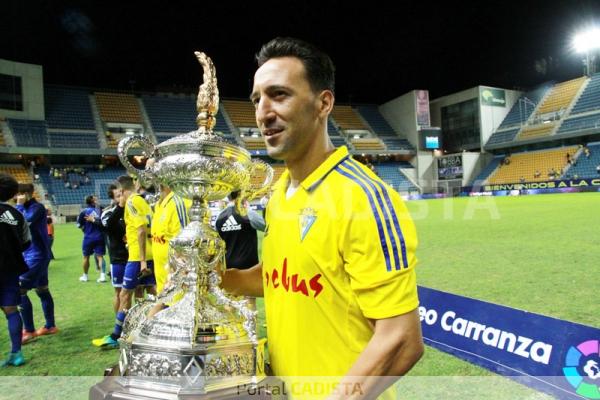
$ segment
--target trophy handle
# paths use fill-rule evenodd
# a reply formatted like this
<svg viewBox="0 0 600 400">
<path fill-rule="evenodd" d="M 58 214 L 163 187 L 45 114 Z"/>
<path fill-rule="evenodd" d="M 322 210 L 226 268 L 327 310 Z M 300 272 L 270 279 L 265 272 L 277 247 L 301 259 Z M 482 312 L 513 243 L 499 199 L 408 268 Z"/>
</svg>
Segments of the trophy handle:
<svg viewBox="0 0 600 400">
<path fill-rule="evenodd" d="M 247 200 L 252 200 L 259 197 L 263 196 L 270 188 L 273 178 L 274 172 L 272 167 L 267 163 L 261 160 L 255 159 L 252 162 L 252 166 L 250 176 L 254 176 L 257 171 L 262 171 L 266 174 L 265 179 L 262 184 L 250 185 L 247 190 L 248 196 Z"/>
<path fill-rule="evenodd" d="M 155 179 L 155 175 L 151 171 L 135 168 L 130 162 L 127 157 L 128 152 L 131 147 L 138 143 L 149 158 L 153 155 L 155 148 L 154 144 L 148 139 L 142 136 L 130 136 L 119 141 L 117 152 L 119 159 L 129 173 L 135 176 L 144 185 L 152 183 Z"/>
</svg>

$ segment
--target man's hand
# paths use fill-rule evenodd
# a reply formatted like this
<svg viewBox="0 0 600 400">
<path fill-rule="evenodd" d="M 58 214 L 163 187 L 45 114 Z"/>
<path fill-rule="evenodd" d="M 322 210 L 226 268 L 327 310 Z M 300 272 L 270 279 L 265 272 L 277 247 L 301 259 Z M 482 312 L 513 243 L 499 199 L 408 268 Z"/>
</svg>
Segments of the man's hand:
<svg viewBox="0 0 600 400">
<path fill-rule="evenodd" d="M 146 270 L 147 268 L 147 262 L 146 260 L 142 260 L 141 262 L 140 260 L 140 272 L 142 272 Z"/>
<path fill-rule="evenodd" d="M 90 214 L 88 216 L 87 214 L 84 218 L 86 221 L 94 223 L 95 222 L 95 218 L 94 215 Z"/>
</svg>

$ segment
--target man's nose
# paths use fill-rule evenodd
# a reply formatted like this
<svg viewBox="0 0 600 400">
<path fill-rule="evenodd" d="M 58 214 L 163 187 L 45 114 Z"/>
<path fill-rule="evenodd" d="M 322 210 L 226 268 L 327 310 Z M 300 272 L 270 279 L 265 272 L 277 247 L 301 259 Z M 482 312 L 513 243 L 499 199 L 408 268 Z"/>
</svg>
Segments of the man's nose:
<svg viewBox="0 0 600 400">
<path fill-rule="evenodd" d="M 257 123 L 259 126 L 270 120 L 274 118 L 274 113 L 272 107 L 272 103 L 269 99 L 265 97 L 261 97 L 257 104 L 255 114 Z"/>
</svg>

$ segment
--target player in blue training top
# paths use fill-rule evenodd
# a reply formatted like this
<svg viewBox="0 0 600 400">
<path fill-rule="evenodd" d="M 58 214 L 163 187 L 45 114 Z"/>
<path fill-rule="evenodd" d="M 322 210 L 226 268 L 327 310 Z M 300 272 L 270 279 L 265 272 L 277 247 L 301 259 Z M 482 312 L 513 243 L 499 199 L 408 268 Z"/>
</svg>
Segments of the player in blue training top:
<svg viewBox="0 0 600 400">
<path fill-rule="evenodd" d="M 106 282 L 105 265 L 103 258 L 105 251 L 105 247 L 104 234 L 101 226 L 92 222 L 95 220 L 100 220 L 101 214 L 101 210 L 96 204 L 96 199 L 94 195 L 90 195 L 85 198 L 86 208 L 80 214 L 77 220 L 78 227 L 83 230 L 84 236 L 82 245 L 83 257 L 83 275 L 78 279 L 83 282 L 88 282 L 89 259 L 90 255 L 95 254 L 97 269 L 101 269 L 100 278 L 96 281 L 100 283 Z"/>
<path fill-rule="evenodd" d="M 7 319 L 9 336 L 11 343 L 11 351 L 6 360 L 1 363 L 1 367 L 24 365 L 25 360 L 21 351 L 22 321 L 17 308 L 20 302 L 19 276 L 28 270 L 22 253 L 30 244 L 31 238 L 28 226 L 22 214 L 7 202 L 14 198 L 18 190 L 18 183 L 11 175 L 0 173 L 0 242 L 3 246 L 0 256 L 0 305 Z"/>
<path fill-rule="evenodd" d="M 48 287 L 48 266 L 52 256 L 50 248 L 47 227 L 47 213 L 45 207 L 33 198 L 34 188 L 32 184 L 19 184 L 16 207 L 22 213 L 29 224 L 32 242 L 23 255 L 29 270 L 19 277 L 21 298 L 20 310 L 24 328 L 22 336 L 22 343 L 26 344 L 38 336 L 58 333 L 58 329 L 55 325 L 53 299 Z M 32 305 L 27 295 L 27 291 L 34 288 L 41 301 L 42 308 L 46 322 L 45 326 L 36 331 L 34 326 Z"/>
</svg>

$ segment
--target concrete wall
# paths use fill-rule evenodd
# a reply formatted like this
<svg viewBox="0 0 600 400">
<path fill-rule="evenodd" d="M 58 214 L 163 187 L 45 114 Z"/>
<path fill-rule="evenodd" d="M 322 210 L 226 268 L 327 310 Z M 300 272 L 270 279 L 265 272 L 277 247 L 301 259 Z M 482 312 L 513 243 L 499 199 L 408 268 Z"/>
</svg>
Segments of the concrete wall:
<svg viewBox="0 0 600 400">
<path fill-rule="evenodd" d="M 437 168 L 434 162 L 435 159 L 432 153 L 428 151 L 417 151 L 416 160 L 417 158 L 417 176 L 419 185 L 427 192 L 427 188 L 434 186 L 434 183 L 437 179 Z"/>
<path fill-rule="evenodd" d="M 415 91 L 411 91 L 378 107 L 380 112 L 397 134 L 398 133 L 401 137 L 404 137 L 418 150 L 418 140 L 416 116 L 416 102 Z"/>
<path fill-rule="evenodd" d="M 454 104 L 459 103 L 479 97 L 479 87 L 474 87 L 453 94 L 435 99 L 430 102 L 431 122 L 432 126 L 442 127 L 441 114 L 441 108 Z"/>
<path fill-rule="evenodd" d="M 484 105 L 479 102 L 480 106 L 481 147 L 483 147 L 493 133 L 498 127 L 504 119 L 512 107 L 517 101 L 523 92 L 511 90 L 503 89 L 505 93 L 505 107 Z M 488 88 L 485 86 L 480 86 L 481 89 Z"/>
<path fill-rule="evenodd" d="M 37 120 L 45 120 L 44 103 L 43 78 L 43 69 L 41 65 L 37 65 L 10 61 L 8 60 L 0 59 L 0 73 L 7 75 L 17 76 L 21 77 L 22 84 L 23 106 L 23 111 L 17 111 L 0 109 L 0 116 L 10 118 L 19 118 Z"/>
</svg>

